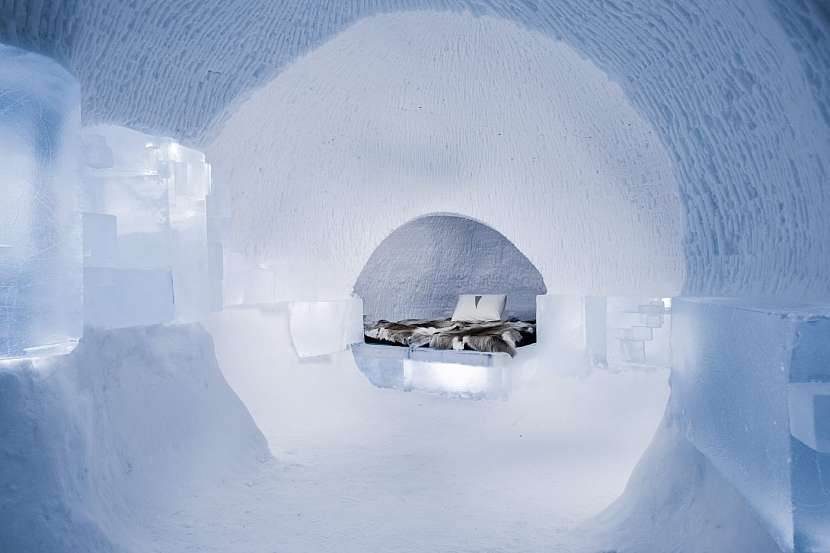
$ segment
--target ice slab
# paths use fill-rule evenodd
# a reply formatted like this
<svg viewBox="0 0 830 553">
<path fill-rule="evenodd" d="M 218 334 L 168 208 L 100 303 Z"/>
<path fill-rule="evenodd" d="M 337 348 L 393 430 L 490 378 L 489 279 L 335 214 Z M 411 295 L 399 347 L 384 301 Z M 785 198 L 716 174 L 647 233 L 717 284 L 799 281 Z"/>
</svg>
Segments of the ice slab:
<svg viewBox="0 0 830 553">
<path fill-rule="evenodd" d="M 440 350 L 425 348 L 411 348 L 361 343 L 352 344 L 352 352 L 358 367 L 371 383 L 378 387 L 409 391 L 413 390 L 450 397 L 469 399 L 506 399 L 512 390 L 515 362 L 507 353 L 485 353 L 472 351 Z"/>
<path fill-rule="evenodd" d="M 326 355 L 346 350 L 349 344 L 363 341 L 363 304 L 360 298 L 354 297 L 345 300 L 293 302 L 289 302 L 289 323 L 292 342 L 299 357 L 304 358 Z"/>
<path fill-rule="evenodd" d="M 537 343 L 540 357 L 557 361 L 554 369 L 563 374 L 583 374 L 590 369 L 588 354 L 588 344 L 586 336 L 586 300 L 585 296 L 547 294 L 537 296 L 536 320 Z"/>
<path fill-rule="evenodd" d="M 83 243 L 84 265 L 101 267 L 112 266 L 115 262 L 118 248 L 117 225 L 117 218 L 113 215 L 93 213 L 82 213 L 83 227 Z"/>
<path fill-rule="evenodd" d="M 156 324 L 174 320 L 174 301 L 172 277 L 169 269 L 125 269 L 101 267 L 86 267 L 84 271 L 84 301 L 85 321 L 87 325 L 102 328 L 120 328 Z"/>
<path fill-rule="evenodd" d="M 822 475 L 830 473 L 830 454 L 823 450 L 821 437 L 826 435 L 830 419 L 823 416 L 826 408 L 824 391 L 830 377 L 830 309 L 823 306 L 782 306 L 757 302 L 715 299 L 676 299 L 673 304 L 672 344 L 674 363 L 672 378 L 673 408 L 685 425 L 686 436 L 746 498 L 784 549 L 808 552 L 830 550 L 830 491 Z"/>
<path fill-rule="evenodd" d="M 83 323 L 82 302 L 82 265 L 81 222 L 77 204 L 78 190 L 76 163 L 78 156 L 80 120 L 79 84 L 52 59 L 0 44 L 0 197 L 0 344 L 0 358 L 26 356 L 32 351 L 74 342 L 81 335 Z"/>
</svg>

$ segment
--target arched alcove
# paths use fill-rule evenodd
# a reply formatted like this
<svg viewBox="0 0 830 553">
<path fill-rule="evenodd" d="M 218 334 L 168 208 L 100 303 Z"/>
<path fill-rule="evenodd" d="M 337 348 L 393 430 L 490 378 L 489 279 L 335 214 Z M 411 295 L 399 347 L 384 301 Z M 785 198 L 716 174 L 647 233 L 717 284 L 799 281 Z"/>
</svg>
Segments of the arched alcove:
<svg viewBox="0 0 830 553">
<path fill-rule="evenodd" d="M 506 316 L 535 321 L 536 296 L 546 293 L 544 281 L 538 270 L 522 252 L 502 234 L 486 225 L 465 217 L 453 215 L 428 215 L 404 224 L 389 235 L 371 255 L 356 281 L 354 292 L 363 299 L 365 319 L 370 320 L 398 320 L 410 318 L 435 318 L 450 317 L 459 294 L 508 294 Z"/>
</svg>

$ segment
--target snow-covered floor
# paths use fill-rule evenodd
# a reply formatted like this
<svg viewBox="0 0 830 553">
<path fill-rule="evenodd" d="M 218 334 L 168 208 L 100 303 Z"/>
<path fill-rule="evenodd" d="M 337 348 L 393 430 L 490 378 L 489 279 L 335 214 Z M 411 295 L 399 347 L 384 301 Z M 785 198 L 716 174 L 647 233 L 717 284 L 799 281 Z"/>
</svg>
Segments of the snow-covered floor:
<svg viewBox="0 0 830 553">
<path fill-rule="evenodd" d="M 555 376 L 555 367 L 540 367 L 538 378 L 505 401 L 458 400 L 375 388 L 361 375 L 349 353 L 301 363 L 291 351 L 285 311 L 227 310 L 206 324 L 214 339 L 198 325 L 140 327 L 115 331 L 88 330 L 72 354 L 36 360 L 0 363 L 0 548 L 1 552 L 128 553 L 220 552 L 224 553 L 510 551 L 689 553 L 715 551 L 780 552 L 745 500 L 685 438 L 671 406 L 663 419 L 668 393 L 668 375 L 662 372 L 594 373 L 582 379 Z"/>
<path fill-rule="evenodd" d="M 220 366 L 233 389 L 239 394 L 268 440 L 276 460 L 263 463 L 259 474 L 211 488 L 189 499 L 176 513 L 160 515 L 152 531 L 159 551 L 355 551 L 568 551 L 573 538 L 570 533 L 581 521 L 602 510 L 620 495 L 634 466 L 649 443 L 661 419 L 668 396 L 668 374 L 663 372 L 595 373 L 583 380 L 548 375 L 514 394 L 509 401 L 469 401 L 373 388 L 357 370 L 349 353 L 310 362 L 297 361 L 291 352 L 284 314 L 247 310 L 223 312 L 210 322 Z"/>
</svg>

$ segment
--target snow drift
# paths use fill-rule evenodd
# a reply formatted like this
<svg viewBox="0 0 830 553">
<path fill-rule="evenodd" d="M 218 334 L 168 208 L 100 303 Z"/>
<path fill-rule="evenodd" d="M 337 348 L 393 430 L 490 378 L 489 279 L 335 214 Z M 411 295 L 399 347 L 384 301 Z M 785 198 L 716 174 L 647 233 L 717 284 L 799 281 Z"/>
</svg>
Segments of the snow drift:
<svg viewBox="0 0 830 553">
<path fill-rule="evenodd" d="M 270 459 L 267 444 L 242 403 L 228 387 L 216 362 L 211 338 L 199 325 L 166 327 L 158 326 L 104 332 L 88 329 L 78 347 L 70 355 L 0 364 L 0 543 L 4 552 L 54 551 L 67 552 L 147 551 L 148 527 L 174 512 L 181 501 L 253 472 Z"/>
<path fill-rule="evenodd" d="M 746 501 L 699 451 L 683 437 L 679 424 L 668 412 L 654 439 L 635 469 L 622 496 L 610 507 L 582 529 L 588 536 L 583 540 L 596 546 L 591 551 L 613 551 L 617 553 L 692 553 L 715 552 L 756 553 L 780 553 L 780 549 Z"/>
<path fill-rule="evenodd" d="M 75 351 L 65 357 L 0 363 L 0 542 L 3 552 L 78 552 L 281 551 L 449 550 L 461 543 L 535 551 L 663 553 L 737 552 L 770 553 L 780 551 L 745 500 L 684 437 L 675 418 L 667 417 L 616 504 L 574 533 L 575 512 L 590 513 L 601 488 L 610 484 L 621 469 L 606 457 L 586 454 L 591 447 L 618 452 L 617 462 L 633 453 L 630 441 L 649 438 L 632 428 L 655 428 L 623 408 L 636 383 L 654 387 L 652 403 L 663 394 L 645 375 L 598 372 L 593 380 L 557 379 L 553 397 L 540 388 L 529 389 L 523 403 L 460 402 L 374 389 L 347 363 L 348 353 L 309 364 L 278 353 L 290 351 L 285 315 L 256 323 L 247 311 L 227 312 L 211 322 L 229 377 L 249 403 L 281 456 L 292 456 L 293 464 L 275 463 L 262 434 L 219 370 L 211 337 L 199 326 L 164 326 L 88 332 Z M 622 442 L 601 438 L 603 430 L 580 411 L 626 413 L 626 422 L 611 430 Z M 564 456 L 571 458 L 575 482 L 542 483 L 533 479 L 546 474 L 555 481 Z M 515 520 L 503 521 L 504 507 L 494 497 L 513 499 Z M 590 404 L 589 388 L 605 388 L 601 402 Z M 558 508 L 570 515 L 551 521 Z M 465 502 L 484 494 L 474 507 Z M 344 461 L 342 451 L 356 453 Z M 545 408 L 531 411 L 529 402 Z"/>
</svg>

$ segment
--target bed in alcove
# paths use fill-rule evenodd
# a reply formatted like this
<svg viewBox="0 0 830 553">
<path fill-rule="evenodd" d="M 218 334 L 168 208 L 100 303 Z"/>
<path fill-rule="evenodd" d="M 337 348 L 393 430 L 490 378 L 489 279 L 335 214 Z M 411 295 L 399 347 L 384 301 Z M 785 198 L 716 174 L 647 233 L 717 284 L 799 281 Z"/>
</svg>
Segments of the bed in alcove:
<svg viewBox="0 0 830 553">
<path fill-rule="evenodd" d="M 370 381 L 377 386 L 405 390 L 415 389 L 457 397 L 487 398 L 508 396 L 516 366 L 533 354 L 536 331 L 536 296 L 547 293 L 542 276 L 524 254 L 502 234 L 479 222 L 458 215 L 429 215 L 404 224 L 387 237 L 372 254 L 355 283 L 355 293 L 362 298 L 364 306 L 364 342 L 352 346 L 357 365 Z"/>
</svg>

